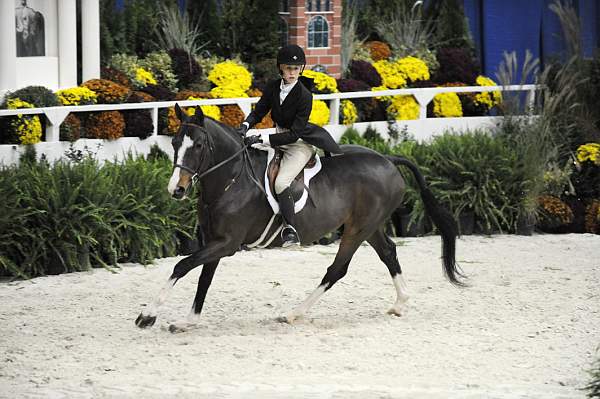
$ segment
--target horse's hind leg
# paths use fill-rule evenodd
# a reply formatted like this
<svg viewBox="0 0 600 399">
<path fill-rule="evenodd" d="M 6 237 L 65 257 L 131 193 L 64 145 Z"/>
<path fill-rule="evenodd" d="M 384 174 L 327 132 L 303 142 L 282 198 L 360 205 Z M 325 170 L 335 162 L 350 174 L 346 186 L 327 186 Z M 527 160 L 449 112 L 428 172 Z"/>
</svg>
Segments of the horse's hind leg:
<svg viewBox="0 0 600 399">
<path fill-rule="evenodd" d="M 388 311 L 389 314 L 400 316 L 405 310 L 405 305 L 409 297 L 406 292 L 406 284 L 402 275 L 401 268 L 397 259 L 396 247 L 393 241 L 385 234 L 383 230 L 379 230 L 375 233 L 367 240 L 377 253 L 379 257 L 386 265 L 392 278 L 397 295 L 397 298 L 394 304 Z"/>
<path fill-rule="evenodd" d="M 196 293 L 191 310 L 186 321 L 182 323 L 173 324 L 169 326 L 169 332 L 183 332 L 197 327 L 207 292 L 210 286 L 219 262 L 219 261 L 204 264 L 201 274 L 200 274 Z"/>
<path fill-rule="evenodd" d="M 286 322 L 291 323 L 300 318 L 316 303 L 318 299 L 340 279 L 346 275 L 350 261 L 363 239 L 345 234 L 342 238 L 336 257 L 332 265 L 328 267 L 327 271 L 320 284 L 313 293 L 311 293 L 307 299 L 289 314 L 285 318 Z"/>
</svg>

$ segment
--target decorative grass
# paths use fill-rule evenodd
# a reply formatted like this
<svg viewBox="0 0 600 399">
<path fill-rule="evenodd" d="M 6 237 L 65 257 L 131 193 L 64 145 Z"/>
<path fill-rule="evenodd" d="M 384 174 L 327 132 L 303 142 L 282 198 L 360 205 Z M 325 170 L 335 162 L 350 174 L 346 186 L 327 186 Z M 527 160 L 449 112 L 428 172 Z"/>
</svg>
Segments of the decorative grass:
<svg viewBox="0 0 600 399">
<path fill-rule="evenodd" d="M 176 255 L 178 244 L 177 236 L 192 238 L 195 226 L 195 211 L 193 201 L 178 202 L 171 199 L 166 189 L 172 166 L 170 161 L 160 156 L 150 160 L 130 157 L 120 163 L 106 163 L 102 166 L 88 156 L 77 162 L 60 161 L 51 165 L 46 162 L 24 161 L 17 167 L 0 168 L 0 193 L 4 199 L 0 214 L 0 274 L 28 278 L 44 275 L 86 270 L 92 267 L 114 268 L 118 262 L 150 263 L 154 258 Z"/>
</svg>

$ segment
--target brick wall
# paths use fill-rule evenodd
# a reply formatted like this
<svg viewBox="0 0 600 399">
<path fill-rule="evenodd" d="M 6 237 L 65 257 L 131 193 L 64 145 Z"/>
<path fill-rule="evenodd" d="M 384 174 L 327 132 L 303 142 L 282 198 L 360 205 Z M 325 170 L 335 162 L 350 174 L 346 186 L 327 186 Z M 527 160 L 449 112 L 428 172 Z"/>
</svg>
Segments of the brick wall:
<svg viewBox="0 0 600 399">
<path fill-rule="evenodd" d="M 327 12 L 306 12 L 305 0 L 290 0 L 289 5 L 289 13 L 280 13 L 280 16 L 285 19 L 288 25 L 288 38 L 289 44 L 297 44 L 303 48 L 307 57 L 307 68 L 309 69 L 318 64 L 325 66 L 328 73 L 334 77 L 339 78 L 341 74 L 341 36 L 342 14 L 342 0 L 331 0 L 332 10 Z M 321 16 L 326 19 L 329 27 L 328 43 L 328 47 L 324 48 L 308 48 L 308 36 L 307 32 L 310 19 L 316 16 Z"/>
</svg>

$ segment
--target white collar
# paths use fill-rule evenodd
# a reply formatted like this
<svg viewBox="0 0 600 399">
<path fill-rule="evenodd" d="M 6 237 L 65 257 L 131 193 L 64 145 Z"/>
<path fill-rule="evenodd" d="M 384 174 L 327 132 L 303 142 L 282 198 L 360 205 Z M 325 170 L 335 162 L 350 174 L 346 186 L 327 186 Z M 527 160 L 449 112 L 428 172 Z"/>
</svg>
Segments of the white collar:
<svg viewBox="0 0 600 399">
<path fill-rule="evenodd" d="M 289 84 L 285 84 L 285 80 L 281 79 L 280 86 L 281 91 L 289 92 L 298 82 L 298 80 L 297 80 L 293 83 Z"/>
</svg>

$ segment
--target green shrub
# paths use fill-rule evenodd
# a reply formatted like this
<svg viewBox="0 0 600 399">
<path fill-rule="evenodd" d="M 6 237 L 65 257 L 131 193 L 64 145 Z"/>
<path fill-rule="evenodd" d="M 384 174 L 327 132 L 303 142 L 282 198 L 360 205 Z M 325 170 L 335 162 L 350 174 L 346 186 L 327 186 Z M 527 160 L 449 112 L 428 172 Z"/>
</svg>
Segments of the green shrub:
<svg viewBox="0 0 600 399">
<path fill-rule="evenodd" d="M 590 371 L 591 379 L 588 385 L 584 388 L 587 392 L 587 396 L 590 398 L 600 398 L 600 358 L 595 361 L 593 368 Z"/>
<path fill-rule="evenodd" d="M 429 143 L 418 143 L 412 140 L 405 140 L 393 146 L 378 135 L 372 133 L 361 136 L 353 129 L 348 129 L 341 140 L 341 144 L 359 144 L 373 149 L 384 154 L 392 154 L 402 156 L 414 162 L 420 169 L 434 194 L 446 208 L 453 212 L 456 218 L 466 212 L 473 212 L 479 231 L 487 233 L 495 231 L 515 232 L 520 205 L 523 200 L 523 191 L 528 187 L 527 170 L 520 162 L 516 152 L 507 141 L 500 137 L 495 137 L 482 131 L 467 132 L 461 135 L 449 132 L 435 138 Z M 412 173 L 402 167 L 401 171 L 407 184 L 406 193 L 402 205 L 403 213 L 411 213 L 410 224 L 425 222 L 425 214 L 419 191 Z"/>
<path fill-rule="evenodd" d="M 0 108 L 7 108 L 7 101 L 10 99 L 14 99 L 18 98 L 23 101 L 27 102 L 37 107 L 45 107 L 60 106 L 61 104 L 56 94 L 52 91 L 42 86 L 28 86 L 12 92 L 8 92 L 5 96 Z"/>
<path fill-rule="evenodd" d="M 173 202 L 165 188 L 172 168 L 170 161 L 161 157 L 150 160 L 130 157 L 121 163 L 107 163 L 102 166 L 88 156 L 79 161 L 71 163 L 61 161 L 51 165 L 46 162 L 23 162 L 17 167 L 0 168 L 0 194 L 5 200 L 0 211 L 0 273 L 27 278 L 48 274 L 86 270 L 90 267 L 113 267 L 119 262 L 135 262 L 148 263 L 154 258 L 175 255 L 178 243 L 176 236 L 191 237 L 195 227 L 194 201 Z"/>
<path fill-rule="evenodd" d="M 437 138 L 432 144 L 431 172 L 433 176 L 432 182 L 442 201 L 447 202 L 457 216 L 465 210 L 473 210 L 477 224 L 484 233 L 496 230 L 508 232 L 515 230 L 518 207 L 521 201 L 524 182 L 516 151 L 503 140 L 480 131 L 475 132 L 461 135 L 446 134 Z"/>
</svg>

